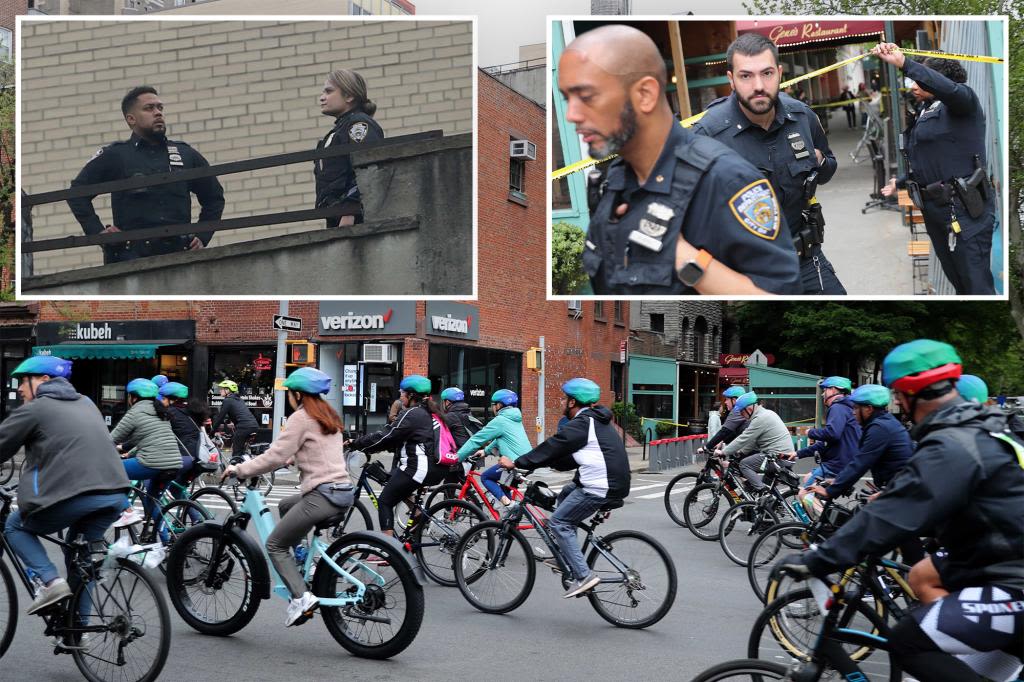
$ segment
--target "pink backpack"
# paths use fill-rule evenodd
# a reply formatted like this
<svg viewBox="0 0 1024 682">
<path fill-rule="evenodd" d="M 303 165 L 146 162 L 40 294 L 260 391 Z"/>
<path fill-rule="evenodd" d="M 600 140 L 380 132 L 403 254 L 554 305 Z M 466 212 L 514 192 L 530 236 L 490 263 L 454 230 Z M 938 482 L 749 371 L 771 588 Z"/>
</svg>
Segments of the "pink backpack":
<svg viewBox="0 0 1024 682">
<path fill-rule="evenodd" d="M 447 466 L 458 464 L 459 460 L 457 453 L 457 448 L 454 439 L 445 423 L 436 415 L 432 415 L 434 421 L 435 439 L 435 447 L 438 457 L 437 461 L 440 465 Z"/>
</svg>

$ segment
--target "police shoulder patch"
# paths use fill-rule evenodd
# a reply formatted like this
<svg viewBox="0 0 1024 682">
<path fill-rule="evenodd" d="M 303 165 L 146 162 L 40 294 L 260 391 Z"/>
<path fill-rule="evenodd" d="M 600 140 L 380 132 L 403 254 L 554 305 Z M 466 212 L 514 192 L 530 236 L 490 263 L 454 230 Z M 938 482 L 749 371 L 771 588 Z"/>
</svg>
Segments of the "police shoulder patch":
<svg viewBox="0 0 1024 682">
<path fill-rule="evenodd" d="M 368 133 L 368 124 L 365 122 L 356 122 L 349 127 L 349 136 L 352 141 L 356 142 L 360 142 L 364 140 Z"/>
<path fill-rule="evenodd" d="M 97 158 L 98 157 L 103 154 L 105 149 L 104 147 L 99 147 L 90 159 L 90 161 Z"/>
<path fill-rule="evenodd" d="M 776 196 L 768 180 L 761 179 L 747 185 L 737 192 L 729 201 L 730 210 L 743 227 L 754 235 L 767 240 L 775 240 L 780 231 L 780 213 Z"/>
</svg>

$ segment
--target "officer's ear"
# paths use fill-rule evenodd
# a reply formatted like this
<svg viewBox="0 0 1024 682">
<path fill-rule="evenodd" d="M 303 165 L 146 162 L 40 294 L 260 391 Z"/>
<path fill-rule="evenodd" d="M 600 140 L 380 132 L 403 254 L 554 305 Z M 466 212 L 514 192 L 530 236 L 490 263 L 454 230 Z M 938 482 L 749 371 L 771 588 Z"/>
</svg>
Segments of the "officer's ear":
<svg viewBox="0 0 1024 682">
<path fill-rule="evenodd" d="M 631 98 L 633 101 L 633 108 L 639 112 L 645 114 L 649 114 L 654 111 L 656 107 L 660 105 L 663 97 L 663 89 L 657 79 L 652 76 L 644 76 L 634 82 L 630 89 Z"/>
</svg>

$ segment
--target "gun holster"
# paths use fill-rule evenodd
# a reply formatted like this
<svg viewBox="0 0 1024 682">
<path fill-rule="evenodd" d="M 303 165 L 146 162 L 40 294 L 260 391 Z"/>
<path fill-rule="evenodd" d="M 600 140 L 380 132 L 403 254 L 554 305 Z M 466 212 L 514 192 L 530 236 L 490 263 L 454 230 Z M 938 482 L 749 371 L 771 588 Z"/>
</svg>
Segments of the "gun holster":
<svg viewBox="0 0 1024 682">
<path fill-rule="evenodd" d="M 824 240 L 824 231 L 825 223 L 821 206 L 815 199 L 802 211 L 802 220 L 803 224 L 800 230 L 794 234 L 793 239 L 794 246 L 799 256 L 803 257 L 810 253 L 812 247 L 822 244 Z"/>
</svg>

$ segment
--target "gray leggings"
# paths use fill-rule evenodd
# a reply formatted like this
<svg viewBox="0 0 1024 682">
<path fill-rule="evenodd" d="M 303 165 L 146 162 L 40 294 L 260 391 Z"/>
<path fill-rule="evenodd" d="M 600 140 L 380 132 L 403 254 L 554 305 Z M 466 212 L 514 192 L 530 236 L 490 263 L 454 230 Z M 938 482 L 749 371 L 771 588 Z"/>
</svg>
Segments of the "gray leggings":
<svg viewBox="0 0 1024 682">
<path fill-rule="evenodd" d="M 292 548 L 304 539 L 316 524 L 339 513 L 341 509 L 330 502 L 318 491 L 314 490 L 306 495 L 298 494 L 282 499 L 279 503 L 280 521 L 268 537 L 266 543 L 268 554 L 276 570 L 293 598 L 299 598 L 308 589 L 303 576 L 291 552 Z"/>
</svg>

